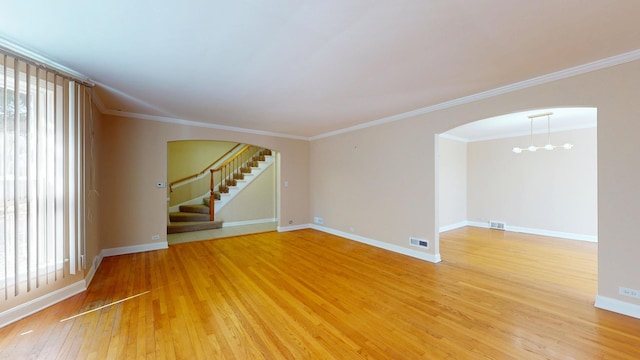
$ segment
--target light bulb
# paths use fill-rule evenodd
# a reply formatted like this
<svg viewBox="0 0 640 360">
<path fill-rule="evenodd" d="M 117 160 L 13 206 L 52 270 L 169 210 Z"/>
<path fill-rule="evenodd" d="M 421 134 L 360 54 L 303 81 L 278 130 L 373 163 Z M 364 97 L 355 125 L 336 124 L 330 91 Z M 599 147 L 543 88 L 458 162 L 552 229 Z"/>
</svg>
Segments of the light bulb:
<svg viewBox="0 0 640 360">
<path fill-rule="evenodd" d="M 551 144 L 548 144 L 544 146 L 544 149 L 548 150 L 552 150 L 556 147 L 555 146 Z"/>
<path fill-rule="evenodd" d="M 511 150 L 515 153 L 521 153 L 522 151 L 522 149 L 518 147 L 515 147 Z"/>
<path fill-rule="evenodd" d="M 563 146 L 563 148 L 569 150 L 567 149 L 571 149 L 574 145 L 569 143 L 565 143 Z"/>
<path fill-rule="evenodd" d="M 532 145 L 528 147 L 528 150 L 532 152 L 535 152 L 537 149 L 538 148 L 533 145 Z"/>
</svg>

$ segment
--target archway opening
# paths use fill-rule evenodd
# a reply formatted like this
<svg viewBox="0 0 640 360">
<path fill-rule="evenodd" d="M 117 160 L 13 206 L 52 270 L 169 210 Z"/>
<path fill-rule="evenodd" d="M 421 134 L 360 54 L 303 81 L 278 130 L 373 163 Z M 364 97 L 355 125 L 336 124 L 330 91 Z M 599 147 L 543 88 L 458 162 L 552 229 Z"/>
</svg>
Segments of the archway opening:
<svg viewBox="0 0 640 360">
<path fill-rule="evenodd" d="M 201 140 L 167 142 L 167 201 L 168 243 L 173 244 L 187 241 L 202 240 L 269 231 L 277 229 L 278 210 L 277 181 L 278 157 L 275 151 L 258 146 L 224 141 Z"/>
<path fill-rule="evenodd" d="M 547 238 L 552 246 L 563 247 L 570 242 L 578 249 L 591 248 L 593 253 L 587 253 L 592 262 L 592 282 L 584 287 L 593 294 L 597 293 L 597 247 L 598 233 L 597 142 L 597 108 L 544 108 L 525 111 L 477 121 L 452 129 L 440 135 L 437 142 L 439 159 L 436 171 L 438 178 L 438 213 L 441 249 L 450 236 L 467 239 L 460 251 L 479 249 L 471 238 L 475 236 L 485 237 L 491 244 L 503 243 L 503 249 L 510 246 L 509 239 L 522 239 L 544 243 Z M 552 281 L 568 285 L 572 280 L 557 275 Z M 555 252 L 551 249 L 544 254 L 534 255 L 539 259 Z M 508 252 L 515 249 L 507 249 L 503 262 L 508 262 Z M 568 263 L 572 259 L 564 258 L 556 261 Z M 445 262 L 447 255 L 443 250 L 441 256 Z M 555 146 L 545 148 L 550 143 Z M 550 116 L 537 116 L 550 113 Z M 494 255 L 482 254 L 487 257 Z"/>
</svg>

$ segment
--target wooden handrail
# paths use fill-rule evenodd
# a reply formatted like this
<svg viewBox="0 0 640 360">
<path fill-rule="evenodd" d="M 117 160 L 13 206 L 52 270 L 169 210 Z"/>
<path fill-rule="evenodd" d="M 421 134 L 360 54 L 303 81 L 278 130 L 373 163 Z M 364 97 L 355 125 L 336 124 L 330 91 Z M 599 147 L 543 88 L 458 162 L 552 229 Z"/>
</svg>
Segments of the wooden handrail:
<svg viewBox="0 0 640 360">
<path fill-rule="evenodd" d="M 214 175 L 216 171 L 221 171 L 220 185 L 219 192 L 228 192 L 228 187 L 236 185 L 236 179 L 243 179 L 242 168 L 246 163 L 249 167 L 253 166 L 249 163 L 255 160 L 255 155 L 261 152 L 262 148 L 250 145 L 245 145 L 243 148 L 215 169 L 209 169 L 210 173 L 210 192 L 209 209 L 210 221 L 214 221 L 215 203 L 215 184 Z M 253 153 L 249 153 L 249 149 L 253 149 Z M 233 167 L 228 165 L 233 163 Z M 226 191 L 223 191 L 223 186 Z"/>
<path fill-rule="evenodd" d="M 214 165 L 228 155 L 234 151 L 243 144 L 239 143 L 232 148 L 223 155 L 203 169 L 203 170 L 197 173 L 180 179 L 172 182 L 169 185 L 169 189 L 172 193 L 172 189 L 175 184 L 194 178 L 198 178 L 197 177 L 202 175 Z"/>
<path fill-rule="evenodd" d="M 213 172 L 218 171 L 230 163 L 252 146 L 250 145 L 245 145 L 243 149 L 239 151 L 232 157 L 228 159 L 222 164 L 217 168 L 212 170 Z"/>
</svg>

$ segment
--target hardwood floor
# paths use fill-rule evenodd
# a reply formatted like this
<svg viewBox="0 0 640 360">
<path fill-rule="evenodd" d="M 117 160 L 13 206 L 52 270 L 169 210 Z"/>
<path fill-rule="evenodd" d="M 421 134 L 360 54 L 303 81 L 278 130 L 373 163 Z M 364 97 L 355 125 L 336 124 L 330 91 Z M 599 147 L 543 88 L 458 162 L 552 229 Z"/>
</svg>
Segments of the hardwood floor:
<svg viewBox="0 0 640 360">
<path fill-rule="evenodd" d="M 88 291 L 0 330 L 0 358 L 65 358 L 302 359 L 344 359 L 365 358 L 388 359 L 640 359 L 640 320 L 594 308 L 597 244 L 464 227 L 441 235 L 442 263 L 433 264 L 315 231 L 275 232 L 175 245 L 166 250 L 105 258 Z"/>
</svg>

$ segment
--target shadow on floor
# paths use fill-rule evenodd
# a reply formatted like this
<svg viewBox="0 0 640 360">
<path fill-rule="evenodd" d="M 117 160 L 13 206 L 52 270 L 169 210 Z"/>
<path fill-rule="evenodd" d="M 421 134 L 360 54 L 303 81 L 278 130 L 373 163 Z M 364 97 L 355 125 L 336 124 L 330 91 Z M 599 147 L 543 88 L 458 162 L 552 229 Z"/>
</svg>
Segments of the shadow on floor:
<svg viewBox="0 0 640 360">
<path fill-rule="evenodd" d="M 167 235 L 168 245 L 197 241 L 221 238 L 272 231 L 277 231 L 277 222 L 266 222 L 268 223 L 263 223 L 229 227 L 223 227 L 219 229 L 206 230 L 190 232 L 170 234 Z"/>
</svg>

